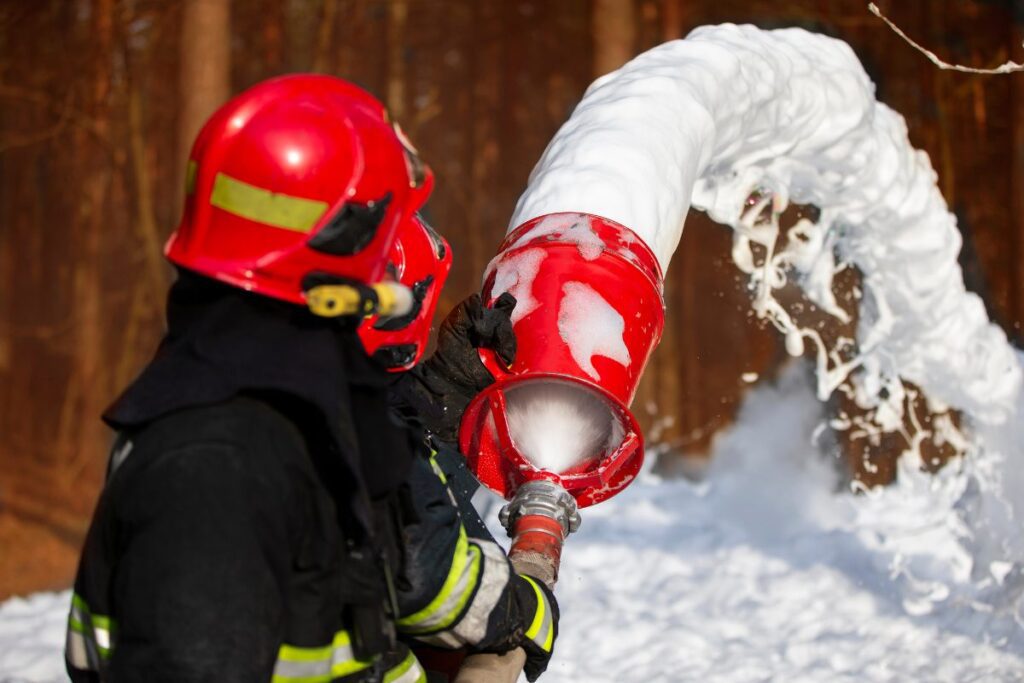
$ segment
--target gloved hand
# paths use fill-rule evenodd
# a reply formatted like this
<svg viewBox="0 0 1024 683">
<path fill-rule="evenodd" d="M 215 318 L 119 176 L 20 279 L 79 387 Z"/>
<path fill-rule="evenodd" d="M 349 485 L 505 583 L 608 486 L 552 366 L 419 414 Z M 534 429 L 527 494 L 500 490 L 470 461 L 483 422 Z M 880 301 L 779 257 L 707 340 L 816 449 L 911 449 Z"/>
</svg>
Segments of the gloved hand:
<svg viewBox="0 0 1024 683">
<path fill-rule="evenodd" d="M 545 671 L 551 658 L 558 631 L 559 609 L 554 595 L 540 580 L 524 575 L 514 575 L 515 583 L 514 587 L 515 595 L 523 620 L 523 635 L 520 644 L 527 654 L 527 659 L 524 669 L 528 680 L 532 683 Z"/>
<path fill-rule="evenodd" d="M 516 339 L 512 329 L 511 314 L 517 302 L 511 294 L 502 293 L 490 308 L 485 307 L 479 294 L 472 294 L 452 310 L 440 327 L 436 352 L 424 365 L 430 367 L 431 371 L 443 374 L 459 387 L 474 391 L 474 395 L 494 382 L 493 378 L 480 360 L 476 349 L 485 348 L 494 350 L 507 365 L 513 361 L 516 350 Z"/>
<path fill-rule="evenodd" d="M 395 386 L 400 412 L 417 421 L 443 441 L 456 442 L 462 415 L 470 401 L 495 380 L 479 359 L 478 348 L 493 349 L 506 364 L 512 363 L 517 349 L 510 316 L 517 300 L 511 295 L 504 292 L 490 308 L 484 306 L 479 294 L 473 294 L 455 307 L 439 328 L 437 349 L 433 355 L 403 376 Z"/>
</svg>

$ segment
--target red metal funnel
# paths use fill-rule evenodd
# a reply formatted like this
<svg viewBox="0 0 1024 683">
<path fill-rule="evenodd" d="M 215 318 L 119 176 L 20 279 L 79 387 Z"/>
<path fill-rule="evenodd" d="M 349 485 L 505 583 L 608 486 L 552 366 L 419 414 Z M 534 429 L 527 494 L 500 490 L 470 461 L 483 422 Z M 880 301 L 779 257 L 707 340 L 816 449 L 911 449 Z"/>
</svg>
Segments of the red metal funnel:
<svg viewBox="0 0 1024 683">
<path fill-rule="evenodd" d="M 505 368 L 491 352 L 481 350 L 481 357 L 497 381 L 473 400 L 463 417 L 459 441 L 471 469 L 484 484 L 510 500 L 521 484 L 542 479 L 558 483 L 575 497 L 581 507 L 599 502 L 622 490 L 636 475 L 643 461 L 643 441 L 637 422 L 628 408 L 652 350 L 660 339 L 664 324 L 661 271 L 651 250 L 632 231 L 612 221 L 585 214 L 554 214 L 529 221 L 509 234 L 487 272 L 483 292 L 488 303 L 507 290 L 518 299 L 513 321 L 519 349 L 512 367 Z M 566 424 L 542 425 L 532 431 L 509 415 L 528 402 L 548 400 L 546 387 L 555 387 L 556 402 L 581 406 L 579 411 L 568 410 Z M 573 423 L 578 421 L 582 440 L 592 442 L 589 451 L 556 468 L 549 460 L 530 456 L 563 425 L 572 433 Z M 568 447 L 580 447 L 569 439 Z"/>
</svg>

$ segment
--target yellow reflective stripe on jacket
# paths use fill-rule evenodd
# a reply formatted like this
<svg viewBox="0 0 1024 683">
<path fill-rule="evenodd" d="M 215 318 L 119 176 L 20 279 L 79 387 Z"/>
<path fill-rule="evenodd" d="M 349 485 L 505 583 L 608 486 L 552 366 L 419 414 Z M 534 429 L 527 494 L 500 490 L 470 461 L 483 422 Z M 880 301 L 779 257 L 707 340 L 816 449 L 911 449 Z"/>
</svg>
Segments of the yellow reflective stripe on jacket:
<svg viewBox="0 0 1024 683">
<path fill-rule="evenodd" d="M 68 620 L 68 632 L 67 645 L 69 656 L 76 667 L 83 669 L 98 669 L 98 663 L 91 653 L 96 653 L 100 658 L 108 659 L 113 649 L 116 629 L 115 621 L 108 616 L 94 613 L 84 599 L 78 593 L 73 593 L 71 608 Z"/>
<path fill-rule="evenodd" d="M 545 593 L 540 588 L 534 579 L 525 575 L 519 575 L 530 584 L 536 594 L 537 602 L 537 608 L 532 622 L 524 635 L 546 652 L 550 652 L 553 644 L 554 633 L 552 611 Z"/>
<path fill-rule="evenodd" d="M 429 462 L 432 470 L 446 488 L 448 497 L 454 507 L 459 508 L 459 503 L 455 496 L 454 492 L 448 486 L 448 480 L 443 470 L 437 461 L 436 457 L 438 453 L 435 449 L 431 448 Z"/>
<path fill-rule="evenodd" d="M 450 569 L 439 593 L 428 605 L 411 615 L 400 618 L 397 623 L 401 630 L 408 633 L 419 634 L 441 630 L 448 627 L 458 619 L 476 588 L 479 580 L 481 564 L 480 549 L 474 544 L 469 543 L 464 527 L 460 523 L 459 534 Z"/>
<path fill-rule="evenodd" d="M 308 234 L 330 206 L 327 202 L 282 194 L 251 185 L 222 173 L 217 173 L 210 199 L 211 205 L 238 216 L 279 228 Z"/>
<path fill-rule="evenodd" d="M 425 672 L 413 653 L 409 653 L 402 662 L 388 671 L 383 678 L 384 683 L 426 683 L 427 680 Z"/>
<path fill-rule="evenodd" d="M 447 479 L 442 469 L 436 459 L 437 451 L 431 448 L 431 454 L 429 460 L 432 469 L 444 485 L 448 485 Z"/>
<path fill-rule="evenodd" d="M 453 649 L 481 644 L 488 635 L 490 616 L 497 607 L 508 586 L 511 574 L 511 566 L 503 549 L 496 543 L 490 540 L 469 538 L 470 546 L 480 549 L 481 556 L 481 565 L 477 588 L 464 612 L 454 624 L 444 630 L 423 634 L 414 634 L 416 640 L 432 646 Z"/>
<path fill-rule="evenodd" d="M 317 647 L 301 647 L 285 644 L 280 647 L 278 657 L 272 678 L 272 683 L 328 683 L 334 679 L 350 675 L 368 668 L 374 664 L 374 659 L 356 659 L 351 646 L 351 638 L 347 631 L 342 630 L 336 633 L 331 644 Z"/>
</svg>

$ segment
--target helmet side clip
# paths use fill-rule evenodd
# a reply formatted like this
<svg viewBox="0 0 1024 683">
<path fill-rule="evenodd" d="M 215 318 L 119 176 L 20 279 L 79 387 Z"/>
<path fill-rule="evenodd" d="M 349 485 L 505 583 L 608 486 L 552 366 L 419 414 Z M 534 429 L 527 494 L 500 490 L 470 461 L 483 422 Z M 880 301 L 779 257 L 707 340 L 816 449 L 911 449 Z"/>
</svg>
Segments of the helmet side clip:
<svg viewBox="0 0 1024 683">
<path fill-rule="evenodd" d="M 388 191 L 381 199 L 363 204 L 348 202 L 315 234 L 308 240 L 307 245 L 314 250 L 335 256 L 351 256 L 358 253 L 372 241 L 384 218 L 388 206 L 393 196 Z"/>
</svg>

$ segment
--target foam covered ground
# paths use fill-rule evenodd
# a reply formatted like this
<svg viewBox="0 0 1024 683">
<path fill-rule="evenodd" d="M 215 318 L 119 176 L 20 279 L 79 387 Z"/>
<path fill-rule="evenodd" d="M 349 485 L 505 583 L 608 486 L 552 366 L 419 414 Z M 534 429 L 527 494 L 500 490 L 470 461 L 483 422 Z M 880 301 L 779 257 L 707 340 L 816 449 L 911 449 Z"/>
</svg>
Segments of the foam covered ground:
<svg viewBox="0 0 1024 683">
<path fill-rule="evenodd" d="M 1022 415 L 988 440 L 994 450 L 978 455 L 974 466 L 953 467 L 933 482 L 905 472 L 904 483 L 881 494 L 856 497 L 841 491 L 826 444 L 814 445 L 822 413 L 807 369 L 795 364 L 774 383 L 758 387 L 745 402 L 738 424 L 717 439 L 714 464 L 703 481 L 663 480 L 648 472 L 614 500 L 585 511 L 583 528 L 569 540 L 558 590 L 564 623 L 547 683 L 690 681 L 703 683 L 966 682 L 1005 683 L 1024 680 L 1024 590 L 1018 522 L 999 526 L 985 510 L 995 507 L 1011 518 L 1024 496 L 1016 478 L 1001 479 L 1001 490 L 990 489 L 992 473 L 1020 471 Z M 39 594 L 0 605 L 0 682 L 63 682 L 61 652 L 68 594 Z"/>
<path fill-rule="evenodd" d="M 13 598 L 0 605 L 0 683 L 7 683 L 68 681 L 63 669 L 62 653 L 67 616 L 70 605 L 70 590 L 60 593 L 42 593 L 24 598 Z"/>
<path fill-rule="evenodd" d="M 681 681 L 720 683 L 947 682 L 951 683 L 1024 681 L 1024 598 L 1019 549 L 1009 547 L 981 511 L 996 502 L 1019 506 L 1024 490 L 993 492 L 973 467 L 954 467 L 933 483 L 908 473 L 903 484 L 880 494 L 854 497 L 840 488 L 827 444 L 813 445 L 822 417 L 808 370 L 793 365 L 775 385 L 761 386 L 748 397 L 737 425 L 717 439 L 714 465 L 703 482 L 663 481 L 648 472 L 614 500 L 585 511 L 582 529 L 568 541 L 557 593 L 563 608 L 563 630 L 547 680 L 551 683 Z M 1015 439 L 1015 452 L 981 454 L 978 464 L 1018 468 L 1024 453 L 1024 441 Z M 1021 411 L 1007 430 L 1020 429 Z"/>
</svg>

